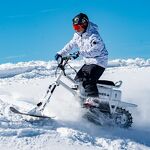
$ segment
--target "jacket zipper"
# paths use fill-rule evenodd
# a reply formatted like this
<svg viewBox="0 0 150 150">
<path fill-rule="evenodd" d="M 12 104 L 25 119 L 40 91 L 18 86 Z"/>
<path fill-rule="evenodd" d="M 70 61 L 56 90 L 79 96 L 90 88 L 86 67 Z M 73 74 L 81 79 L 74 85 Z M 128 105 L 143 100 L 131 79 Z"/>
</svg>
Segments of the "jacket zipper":
<svg viewBox="0 0 150 150">
<path fill-rule="evenodd" d="M 83 50 L 83 44 L 82 37 L 82 33 L 81 36 L 81 46 Z"/>
</svg>

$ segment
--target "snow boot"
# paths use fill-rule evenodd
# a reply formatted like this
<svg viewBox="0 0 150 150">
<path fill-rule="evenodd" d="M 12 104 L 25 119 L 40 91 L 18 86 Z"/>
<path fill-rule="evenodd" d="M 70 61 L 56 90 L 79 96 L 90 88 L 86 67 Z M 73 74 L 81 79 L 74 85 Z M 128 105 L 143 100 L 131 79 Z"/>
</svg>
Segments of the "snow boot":
<svg viewBox="0 0 150 150">
<path fill-rule="evenodd" d="M 83 105 L 85 108 L 98 107 L 99 107 L 99 101 L 98 97 L 89 97 L 84 101 Z"/>
</svg>

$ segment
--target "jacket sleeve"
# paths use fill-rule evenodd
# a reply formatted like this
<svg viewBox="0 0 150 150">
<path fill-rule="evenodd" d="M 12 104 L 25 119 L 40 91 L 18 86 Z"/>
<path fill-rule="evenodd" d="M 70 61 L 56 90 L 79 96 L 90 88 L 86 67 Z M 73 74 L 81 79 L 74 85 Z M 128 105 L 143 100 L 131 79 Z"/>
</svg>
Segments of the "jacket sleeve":
<svg viewBox="0 0 150 150">
<path fill-rule="evenodd" d="M 108 55 L 108 53 L 106 49 L 105 50 L 105 45 L 103 41 L 98 33 L 95 33 L 91 35 L 89 42 L 90 42 L 89 45 L 88 49 L 85 49 L 87 50 L 81 52 L 81 56 L 82 55 L 85 57 L 91 57 L 91 58 L 99 56 L 103 56 Z"/>
<path fill-rule="evenodd" d="M 58 52 L 58 54 L 62 55 L 63 56 L 67 55 L 73 48 L 77 48 L 78 47 L 76 43 L 76 39 L 75 34 L 72 39 L 73 40 L 69 40 L 71 41 L 67 43 L 63 49 Z"/>
</svg>

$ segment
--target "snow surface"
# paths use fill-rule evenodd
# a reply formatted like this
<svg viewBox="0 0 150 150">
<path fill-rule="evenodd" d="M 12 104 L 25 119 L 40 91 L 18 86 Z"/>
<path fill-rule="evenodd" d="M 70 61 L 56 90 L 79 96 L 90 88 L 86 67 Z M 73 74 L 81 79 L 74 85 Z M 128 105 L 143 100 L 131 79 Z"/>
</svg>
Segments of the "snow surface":
<svg viewBox="0 0 150 150">
<path fill-rule="evenodd" d="M 8 109 L 11 105 L 25 110 L 29 110 L 34 107 L 34 104 L 38 103 L 43 98 L 48 86 L 55 80 L 55 70 L 57 65 L 55 61 L 48 62 L 40 61 L 22 62 L 15 64 L 1 64 L 0 67 L 0 150 L 6 150 L 11 148 L 13 150 L 57 150 L 59 149 L 64 150 L 127 150 L 146 150 L 150 149 L 150 120 L 149 116 L 150 100 L 150 86 L 149 82 L 150 66 L 150 59 L 146 60 L 140 58 L 123 60 L 120 59 L 109 61 L 109 66 L 101 78 L 111 80 L 115 82 L 119 80 L 124 81 L 121 89 L 123 93 L 122 97 L 123 101 L 134 103 L 138 105 L 137 109 L 131 110 L 134 120 L 132 128 L 128 129 L 123 129 L 112 127 L 104 127 L 95 125 L 82 118 L 83 110 L 80 106 L 79 101 L 74 98 L 69 92 L 61 87 L 58 87 L 54 93 L 50 102 L 44 113 L 54 117 L 50 120 L 47 119 L 43 120 L 37 120 L 33 119 L 29 121 L 29 117 L 24 118 L 20 115 L 14 114 Z M 84 63 L 81 61 L 74 61 L 69 64 L 77 69 Z M 68 68 L 66 72 L 72 76 L 75 75 L 73 71 Z"/>
</svg>

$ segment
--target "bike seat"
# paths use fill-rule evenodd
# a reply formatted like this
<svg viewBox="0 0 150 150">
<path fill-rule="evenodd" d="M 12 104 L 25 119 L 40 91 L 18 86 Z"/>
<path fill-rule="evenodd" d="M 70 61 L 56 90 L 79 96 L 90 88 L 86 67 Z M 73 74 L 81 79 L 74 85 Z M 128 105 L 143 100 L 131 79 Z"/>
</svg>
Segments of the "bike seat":
<svg viewBox="0 0 150 150">
<path fill-rule="evenodd" d="M 115 83 L 113 81 L 103 80 L 99 80 L 98 79 L 97 84 L 107 85 L 111 86 L 115 86 Z"/>
</svg>

